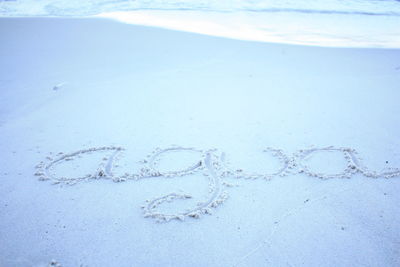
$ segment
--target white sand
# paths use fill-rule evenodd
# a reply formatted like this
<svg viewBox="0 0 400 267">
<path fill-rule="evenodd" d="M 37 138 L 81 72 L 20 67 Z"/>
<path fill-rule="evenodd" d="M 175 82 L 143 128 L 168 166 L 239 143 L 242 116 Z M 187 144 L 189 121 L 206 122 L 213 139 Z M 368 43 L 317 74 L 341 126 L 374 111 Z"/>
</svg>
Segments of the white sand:
<svg viewBox="0 0 400 267">
<path fill-rule="evenodd" d="M 395 167 L 400 167 L 400 104 L 400 50 L 319 48 L 240 41 L 130 25 L 99 19 L 84 20 L 46 19 L 0 19 L 0 159 L 2 163 L 0 171 L 0 266 L 42 266 L 54 259 L 63 266 L 400 266 L 400 208 L 399 204 L 400 177 L 385 179 L 381 173 L 397 175 Z M 346 160 L 343 155 L 353 151 L 318 151 L 303 160 L 309 150 L 301 152 L 294 158 L 293 153 L 313 146 L 320 148 L 331 146 L 356 149 L 368 171 L 351 158 Z M 159 155 L 155 148 L 177 147 L 197 149 Z M 154 209 L 163 214 L 180 215 L 168 222 L 156 223 Z M 63 178 L 84 177 L 73 186 L 62 183 L 54 185 L 50 182 Z M 34 174 L 61 157 L 65 157 L 42 175 Z M 280 171 L 284 159 L 289 159 L 290 173 Z M 209 162 L 226 163 L 230 171 L 219 169 Z M 269 147 L 283 150 L 274 157 L 272 151 L 262 152 Z M 194 210 L 201 201 L 200 212 L 191 215 L 184 210 Z M 97 147 L 90 153 L 64 155 Z M 327 180 L 310 177 L 314 172 L 322 174 Z M 343 172 L 349 179 L 333 178 Z M 115 177 L 128 179 L 118 183 L 112 181 Z M 254 174 L 256 179 L 244 179 Z M 39 181 L 48 176 L 50 181 Z"/>
</svg>

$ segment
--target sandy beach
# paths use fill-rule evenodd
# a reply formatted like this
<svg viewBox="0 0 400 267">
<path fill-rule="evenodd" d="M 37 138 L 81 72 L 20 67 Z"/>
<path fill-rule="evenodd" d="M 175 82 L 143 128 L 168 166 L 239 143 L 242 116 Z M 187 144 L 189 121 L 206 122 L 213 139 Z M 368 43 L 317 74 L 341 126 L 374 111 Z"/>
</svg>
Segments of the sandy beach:
<svg viewBox="0 0 400 267">
<path fill-rule="evenodd" d="M 330 48 L 243 41 L 150 27 L 130 25 L 106 19 L 0 18 L 0 266 L 46 266 L 53 261 L 61 266 L 400 266 L 400 261 L 400 176 L 400 90 L 400 49 Z"/>
</svg>

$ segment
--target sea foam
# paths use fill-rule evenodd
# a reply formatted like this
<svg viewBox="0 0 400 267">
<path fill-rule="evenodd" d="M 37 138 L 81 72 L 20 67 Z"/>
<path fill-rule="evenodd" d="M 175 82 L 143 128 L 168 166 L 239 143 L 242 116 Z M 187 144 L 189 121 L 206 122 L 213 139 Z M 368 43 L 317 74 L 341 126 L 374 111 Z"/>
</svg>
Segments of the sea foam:
<svg viewBox="0 0 400 267">
<path fill-rule="evenodd" d="M 337 0 L 297 1 L 258 0 L 248 1 L 241 0 L 231 1 L 214 1 L 204 0 L 182 1 L 125 1 L 121 0 L 113 1 L 100 0 L 96 1 L 58 0 L 54 1 L 48 0 L 43 1 L 25 0 L 0 0 L 0 16 L 5 17 L 89 17 L 93 16 L 111 18 L 125 23 L 151 26 L 210 35 L 251 41 L 272 42 L 306 45 L 342 47 L 357 47 L 400 48 L 400 2 L 395 0 L 386 0 L 378 1 L 374 0 L 342 1 Z"/>
</svg>

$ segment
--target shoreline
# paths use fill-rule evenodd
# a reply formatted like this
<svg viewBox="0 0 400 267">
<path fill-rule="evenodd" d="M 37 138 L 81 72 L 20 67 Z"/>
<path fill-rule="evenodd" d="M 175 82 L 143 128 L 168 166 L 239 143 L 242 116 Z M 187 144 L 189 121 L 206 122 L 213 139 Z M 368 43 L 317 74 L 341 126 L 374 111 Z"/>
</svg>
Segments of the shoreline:
<svg viewBox="0 0 400 267">
<path fill-rule="evenodd" d="M 200 11 L 186 10 L 182 11 L 176 10 L 139 10 L 135 11 L 121 11 L 102 13 L 96 15 L 82 16 L 53 16 L 49 15 L 20 17 L 16 16 L 4 16 L 0 18 L 17 18 L 44 19 L 48 18 L 57 19 L 89 19 L 98 18 L 107 19 L 135 26 L 144 26 L 199 34 L 236 40 L 318 47 L 353 48 L 400 49 L 400 32 L 397 26 L 400 22 L 400 18 L 396 16 L 386 18 L 378 21 L 372 16 L 361 15 L 321 14 L 293 13 L 283 14 L 274 12 L 266 14 L 255 12 L 238 11 L 234 12 Z"/>
</svg>

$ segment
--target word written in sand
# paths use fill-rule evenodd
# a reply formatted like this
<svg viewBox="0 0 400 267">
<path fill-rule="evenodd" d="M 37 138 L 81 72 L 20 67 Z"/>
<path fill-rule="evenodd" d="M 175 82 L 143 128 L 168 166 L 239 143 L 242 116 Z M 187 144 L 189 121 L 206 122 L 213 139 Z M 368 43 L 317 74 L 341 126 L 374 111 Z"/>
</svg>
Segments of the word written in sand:
<svg viewBox="0 0 400 267">
<path fill-rule="evenodd" d="M 103 179 L 109 179 L 115 182 L 120 182 L 158 177 L 175 177 L 198 173 L 202 173 L 208 180 L 209 187 L 207 201 L 199 202 L 195 206 L 181 212 L 171 213 L 162 212 L 158 209 L 161 204 L 180 199 L 191 199 L 192 195 L 175 192 L 149 200 L 142 207 L 145 217 L 154 218 L 158 221 L 169 221 L 173 219 L 183 220 L 188 217 L 197 218 L 204 214 L 212 214 L 212 211 L 228 198 L 228 193 L 223 189 L 232 185 L 225 181 L 226 178 L 249 179 L 264 179 L 269 180 L 278 176 L 286 176 L 290 174 L 301 173 L 321 179 L 342 178 L 348 178 L 357 173 L 372 178 L 390 178 L 400 176 L 400 168 L 389 168 L 380 172 L 374 171 L 365 166 L 355 150 L 350 148 L 338 148 L 334 147 L 316 148 L 299 150 L 292 155 L 285 154 L 282 150 L 268 147 L 264 151 L 279 160 L 280 166 L 272 173 L 259 173 L 233 168 L 226 158 L 225 153 L 220 152 L 216 149 L 205 150 L 175 146 L 163 149 L 157 148 L 141 161 L 142 167 L 135 173 L 125 173 L 121 175 L 114 174 L 113 170 L 125 149 L 121 147 L 110 146 L 86 149 L 67 154 L 61 152 L 56 155 L 52 154 L 36 166 L 37 170 L 35 174 L 42 181 L 50 180 L 55 184 L 61 183 L 71 185 L 84 181 Z M 78 177 L 60 177 L 53 173 L 54 166 L 73 160 L 77 160 L 84 155 L 107 151 L 108 156 L 103 158 L 94 172 Z M 319 152 L 333 152 L 342 154 L 346 162 L 345 168 L 340 172 L 331 174 L 314 171 L 308 164 L 309 158 Z M 195 153 L 197 160 L 182 169 L 168 171 L 159 170 L 159 164 L 163 155 L 176 152 Z"/>
</svg>

